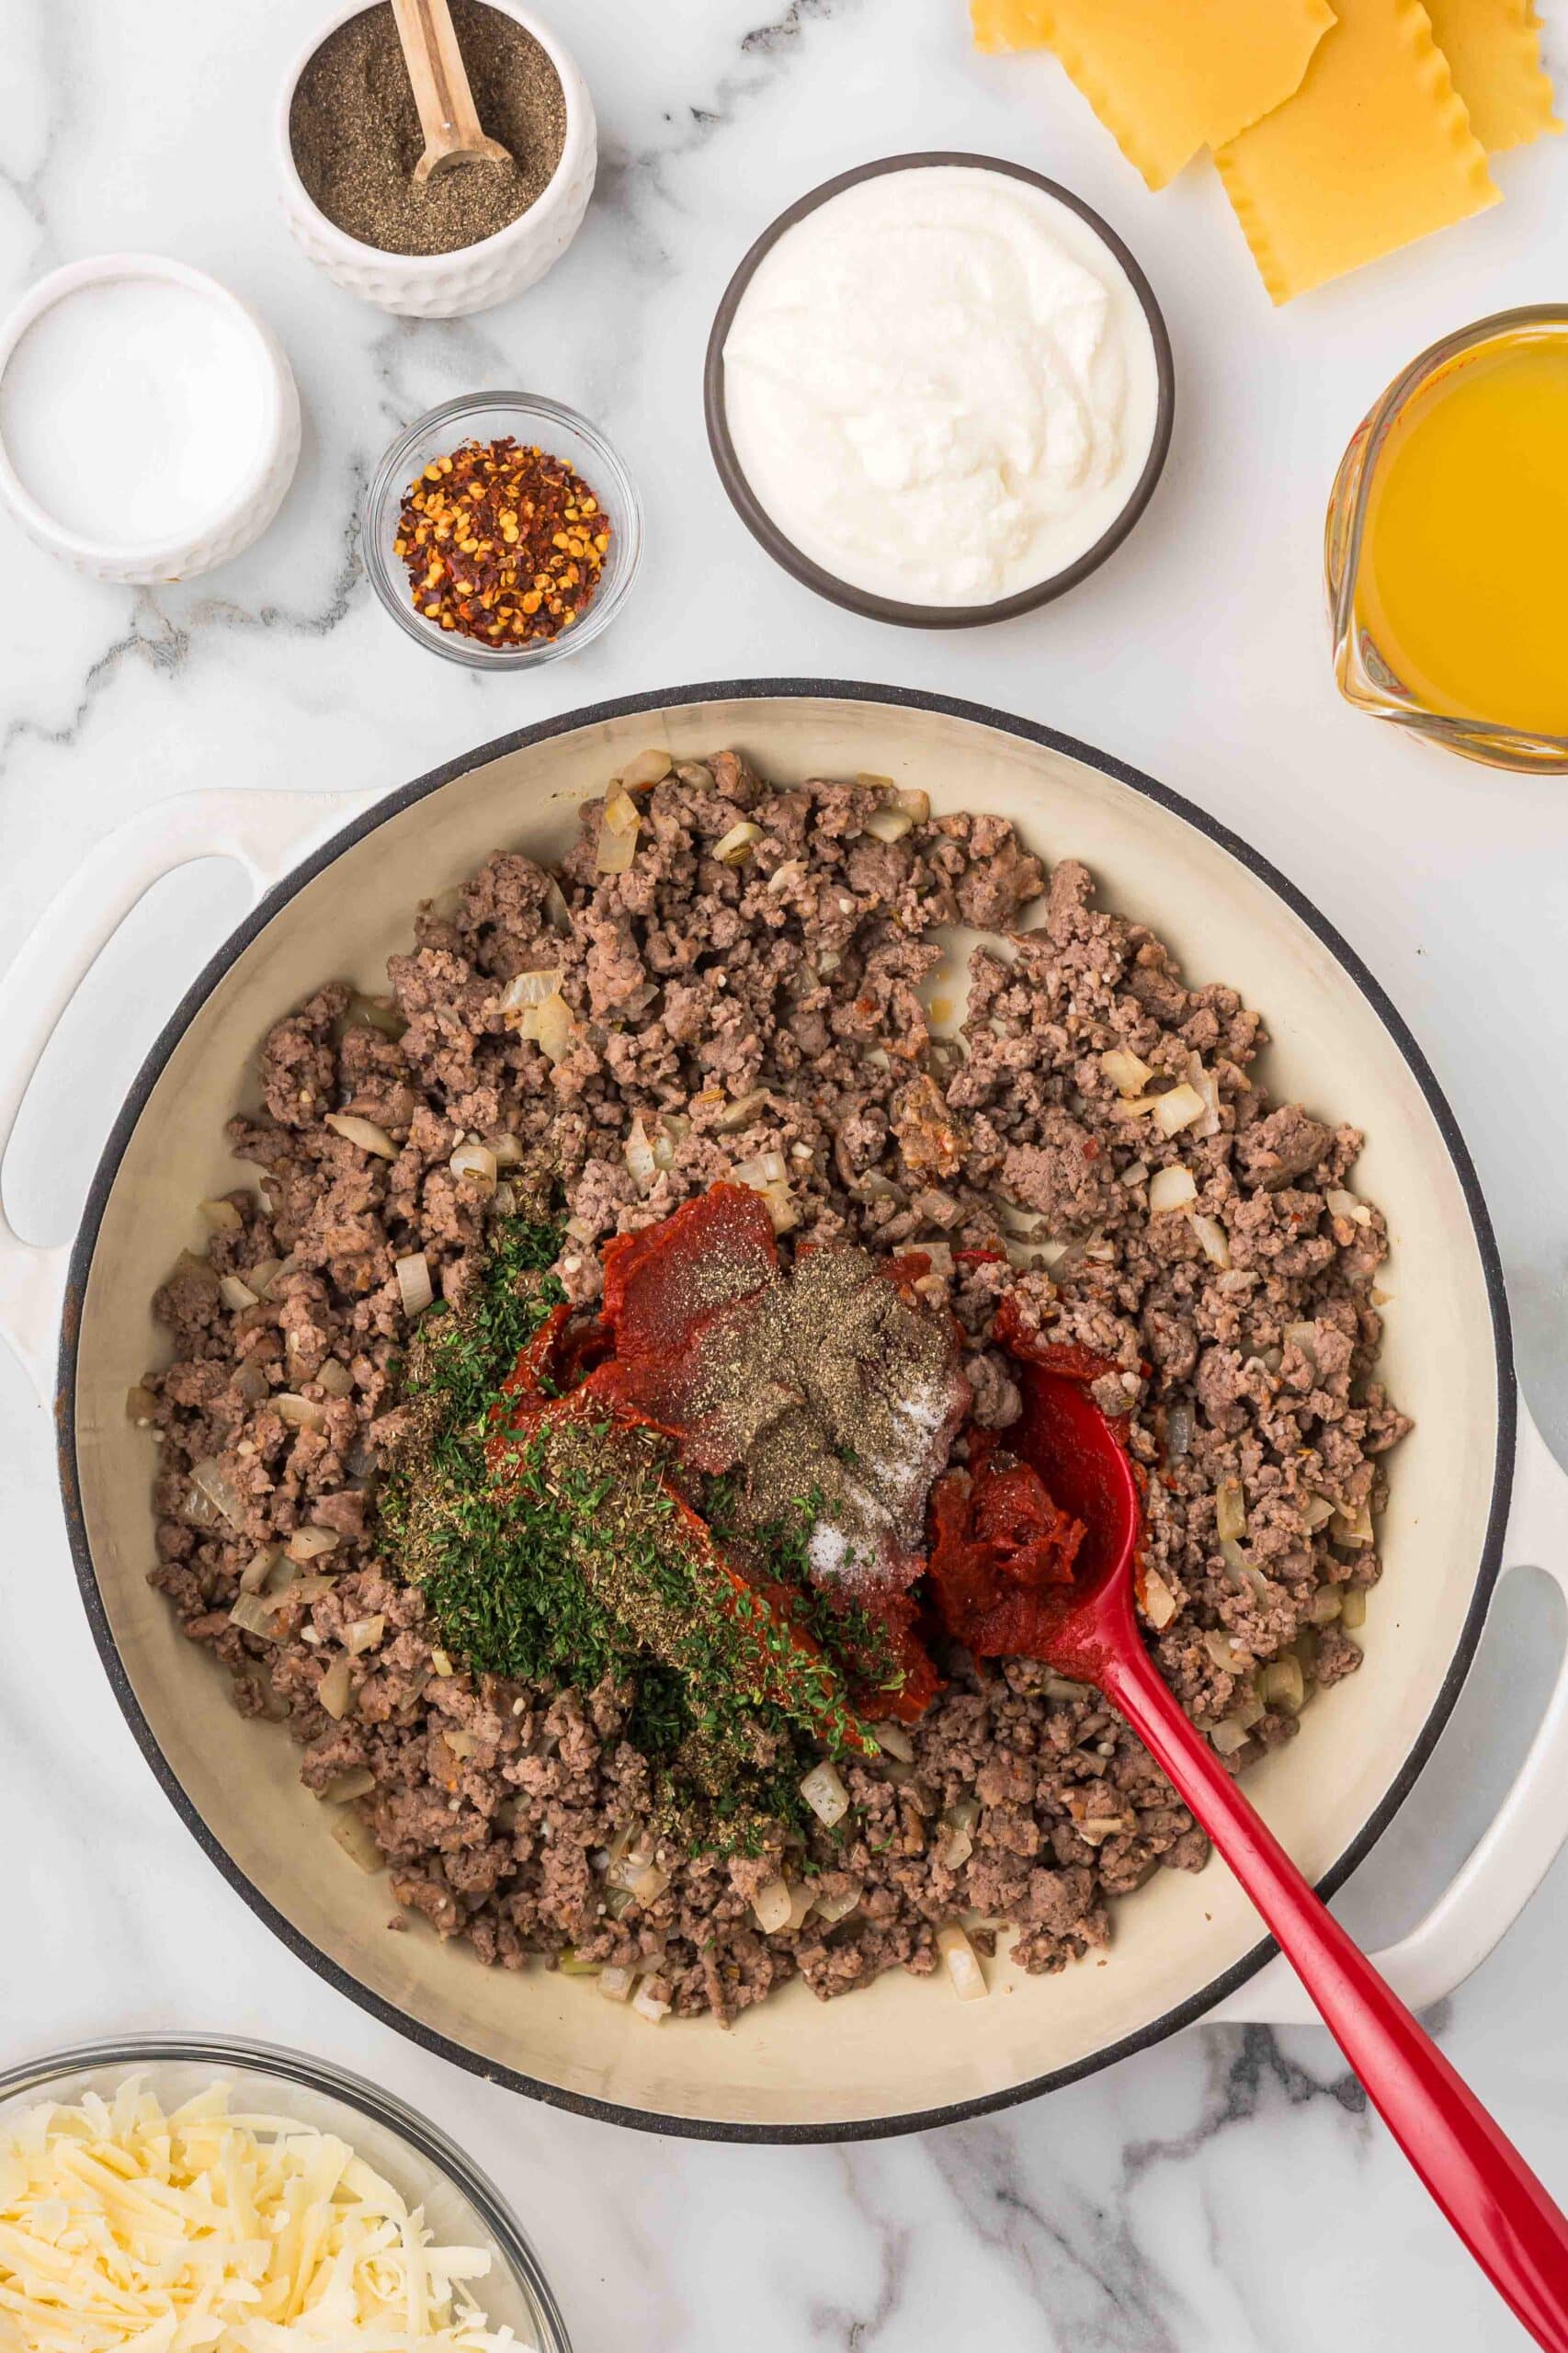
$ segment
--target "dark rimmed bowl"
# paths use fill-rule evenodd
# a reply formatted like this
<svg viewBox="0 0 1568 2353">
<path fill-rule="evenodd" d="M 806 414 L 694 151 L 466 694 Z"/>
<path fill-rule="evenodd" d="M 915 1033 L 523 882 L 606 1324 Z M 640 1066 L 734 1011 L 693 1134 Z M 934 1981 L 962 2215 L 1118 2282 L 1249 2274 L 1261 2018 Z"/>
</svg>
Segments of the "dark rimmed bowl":
<svg viewBox="0 0 1568 2353">
<path fill-rule="evenodd" d="M 704 411 L 710 447 L 725 493 L 750 533 L 781 568 L 828 601 L 870 619 L 905 627 L 930 629 L 968 628 L 1006 620 L 1052 602 L 1095 572 L 1127 538 L 1149 503 L 1165 463 L 1175 420 L 1175 370 L 1168 332 L 1158 301 L 1142 267 L 1116 232 L 1093 209 L 1063 186 L 1010 160 L 959 151 L 927 151 L 884 157 L 836 176 L 805 194 L 776 218 L 747 251 L 726 288 L 710 331 L 704 364 Z M 741 301 L 762 260 L 787 231 L 823 203 L 859 182 L 898 171 L 939 166 L 986 170 L 1026 182 L 1064 205 L 1092 230 L 1124 271 L 1144 314 L 1153 346 L 1158 387 L 1154 429 L 1146 462 L 1122 509 L 1098 540 L 1063 569 L 1028 588 L 983 606 L 927 605 L 888 597 L 849 584 L 810 558 L 788 538 L 756 495 L 743 469 L 730 434 L 724 395 L 724 345 Z"/>
<path fill-rule="evenodd" d="M 1203 2017 L 1258 1970 L 1272 1950 L 1236 1881 L 1221 1870 L 1162 1871 L 1119 1907 L 1111 1948 L 1057 1977 L 1031 1977 L 1006 1953 L 987 1964 L 991 1999 L 960 2004 L 942 1984 L 893 1971 L 846 2000 L 822 2005 L 797 1981 L 724 2032 L 711 2017 L 652 2023 L 562 1972 L 498 1970 L 421 1927 L 389 1933 L 390 1890 L 339 1847 L 284 1732 L 241 1717 L 214 1661 L 183 1638 L 165 1596 L 152 1588 L 153 1447 L 126 1411 L 127 1390 L 169 1353 L 150 1302 L 178 1253 L 199 1237 L 199 1204 L 256 1176 L 232 1155 L 225 1121 L 256 1102 L 256 1045 L 273 1021 L 334 974 L 371 990 L 407 939 L 415 903 L 457 881 L 499 844 L 552 864 L 577 836 L 579 804 L 647 745 L 686 759 L 733 745 L 775 783 L 871 771 L 928 794 L 937 814 L 975 808 L 1012 818 L 1040 853 L 1085 858 L 1108 904 L 1155 925 L 1193 983 L 1221 978 L 1269 1017 L 1264 1083 L 1366 1131 L 1357 1185 L 1388 1211 L 1393 1245 L 1383 1374 L 1416 1427 L 1399 1449 L 1362 1668 L 1302 1711 L 1297 1739 L 1257 1763 L 1248 1792 L 1325 1897 L 1374 1846 L 1431 1751 L 1472 1659 L 1502 1557 L 1514 1459 L 1516 1396 L 1502 1270 L 1472 1164 L 1433 1074 L 1381 987 L 1319 911 L 1242 839 L 1125 763 L 1030 721 L 912 689 L 787 678 L 671 688 L 562 714 L 483 746 L 365 808 L 286 874 L 235 931 L 176 1006 L 113 1123 L 70 1261 L 56 1407 L 66 1518 L 93 1636 L 133 1734 L 187 1826 L 255 1914 L 330 1984 L 426 2048 L 530 2096 L 622 2124 L 735 2141 L 832 2141 L 922 2129 L 989 2111 L 1084 2077 Z"/>
</svg>

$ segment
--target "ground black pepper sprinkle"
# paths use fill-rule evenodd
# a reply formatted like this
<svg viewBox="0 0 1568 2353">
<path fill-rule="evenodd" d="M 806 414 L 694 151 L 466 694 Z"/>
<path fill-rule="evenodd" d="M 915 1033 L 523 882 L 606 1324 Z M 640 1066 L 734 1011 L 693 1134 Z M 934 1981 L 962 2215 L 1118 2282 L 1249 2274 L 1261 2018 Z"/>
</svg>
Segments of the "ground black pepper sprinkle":
<svg viewBox="0 0 1568 2353">
<path fill-rule="evenodd" d="M 551 639 L 575 621 L 594 596 L 612 530 L 595 494 L 564 460 L 504 436 L 487 444 L 470 442 L 428 464 L 405 492 L 392 551 L 406 563 L 414 608 L 442 629 L 488 643 L 515 645 Z"/>
<path fill-rule="evenodd" d="M 558 167 L 564 144 L 567 108 L 559 77 L 545 50 L 522 25 L 480 0 L 451 0 L 452 16 L 482 127 L 510 150 L 514 163 L 454 165 L 418 186 L 411 176 L 425 145 L 392 10 L 383 0 L 334 30 L 310 59 L 296 87 L 290 108 L 290 134 L 294 161 L 312 200 L 344 233 L 383 251 L 410 256 L 453 252 L 499 232 L 538 200 Z"/>
</svg>

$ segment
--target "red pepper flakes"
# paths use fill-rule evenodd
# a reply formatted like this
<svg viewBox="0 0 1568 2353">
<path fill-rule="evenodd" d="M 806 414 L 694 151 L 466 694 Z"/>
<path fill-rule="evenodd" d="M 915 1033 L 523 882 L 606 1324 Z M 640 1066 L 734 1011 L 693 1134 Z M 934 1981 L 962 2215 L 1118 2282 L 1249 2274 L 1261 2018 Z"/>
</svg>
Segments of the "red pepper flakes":
<svg viewBox="0 0 1568 2353">
<path fill-rule="evenodd" d="M 415 609 L 443 629 L 485 643 L 512 645 L 552 639 L 576 620 L 595 595 L 612 529 L 593 492 L 563 460 L 504 436 L 485 445 L 472 441 L 427 464 L 405 492 L 392 551 L 406 563 Z"/>
</svg>

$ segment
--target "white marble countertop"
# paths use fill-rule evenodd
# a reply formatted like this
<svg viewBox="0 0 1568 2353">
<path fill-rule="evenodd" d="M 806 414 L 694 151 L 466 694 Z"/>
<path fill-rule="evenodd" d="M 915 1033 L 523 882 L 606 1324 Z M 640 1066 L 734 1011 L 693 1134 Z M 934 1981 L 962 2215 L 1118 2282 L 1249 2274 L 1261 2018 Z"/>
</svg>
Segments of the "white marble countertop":
<svg viewBox="0 0 1568 2353">
<path fill-rule="evenodd" d="M 1567 1458 L 1568 1002 L 1568 787 L 1495 777 L 1424 752 L 1339 704 L 1326 665 L 1319 580 L 1321 509 L 1344 439 L 1390 375 L 1440 331 L 1505 304 L 1562 296 L 1568 273 L 1568 146 L 1559 140 L 1498 163 L 1507 201 L 1473 223 L 1273 314 L 1213 177 L 1199 170 L 1151 199 L 1049 59 L 977 60 L 959 0 L 543 1 L 590 76 L 605 149 L 599 189 L 582 239 L 541 288 L 476 322 L 410 326 L 365 309 L 319 278 L 290 244 L 275 204 L 276 87 L 320 0 L 232 0 L 223 7 L 15 0 L 0 134 L 0 303 L 58 261 L 111 247 L 164 250 L 211 269 L 261 308 L 290 351 L 307 413 L 302 466 L 278 523 L 244 558 L 187 588 L 132 593 L 84 582 L 0 527 L 0 965 L 92 841 L 125 814 L 195 785 L 383 789 L 504 730 L 602 696 L 709 677 L 812 673 L 934 686 L 1057 724 L 1145 767 L 1241 830 L 1310 892 L 1386 983 L 1432 1058 L 1481 1166 L 1512 1289 L 1521 1373 L 1547 1435 Z M 517 2203 L 585 2353 L 954 2347 L 1142 2353 L 1366 2353 L 1404 2340 L 1498 2353 L 1524 2339 L 1441 2225 L 1316 2030 L 1201 2029 L 1000 2120 L 873 2147 L 765 2152 L 650 2140 L 536 2107 L 465 2076 L 381 2029 L 282 1950 L 203 1860 L 135 1754 L 86 1637 L 55 1501 L 48 1421 L 0 1350 L 0 1522 L 6 1533 L 7 1639 L 0 1652 L 0 1838 L 8 1866 L 0 2060 L 113 2029 L 202 2025 L 303 2043 L 383 2079 L 472 2146 Z M 1176 440 L 1163 488 L 1130 545 L 1062 605 L 991 632 L 907 635 L 836 612 L 771 569 L 732 515 L 709 465 L 699 415 L 700 352 L 718 292 L 750 236 L 807 186 L 869 155 L 926 146 L 993 151 L 1046 169 L 1106 213 L 1142 257 L 1169 318 L 1180 385 Z M 511 381 L 561 396 L 603 421 L 630 458 L 649 506 L 646 570 L 625 616 L 593 649 L 529 678 L 481 679 L 425 656 L 375 607 L 354 550 L 358 495 L 393 428 L 455 391 Z M 66 1237 L 111 1112 L 177 987 L 240 913 L 235 870 L 207 864 L 162 885 L 101 964 L 37 1083 L 6 1171 L 9 1208 L 33 1239 Z M 1412 1920 L 1474 1837 L 1520 1751 L 1562 1633 L 1528 1580 L 1514 1579 L 1439 1757 L 1343 1902 L 1355 1926 L 1386 1931 Z M 1439 2016 L 1445 2045 L 1560 2194 L 1568 2179 L 1568 2040 L 1562 2025 L 1568 1858 L 1562 1859 L 1521 1921 Z M 1568 84 L 1568 0 L 1543 0 L 1560 81 Z"/>
</svg>

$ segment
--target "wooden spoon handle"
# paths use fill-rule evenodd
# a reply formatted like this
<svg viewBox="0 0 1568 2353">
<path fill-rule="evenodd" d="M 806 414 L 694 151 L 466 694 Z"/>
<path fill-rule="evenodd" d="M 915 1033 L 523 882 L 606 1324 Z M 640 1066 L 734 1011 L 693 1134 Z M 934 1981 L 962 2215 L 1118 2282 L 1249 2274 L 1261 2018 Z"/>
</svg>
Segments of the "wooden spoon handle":
<svg viewBox="0 0 1568 2353">
<path fill-rule="evenodd" d="M 418 184 L 449 162 L 460 158 L 510 161 L 509 150 L 486 137 L 480 124 L 448 0 L 391 0 L 426 144 L 413 175 Z"/>
<path fill-rule="evenodd" d="M 1318 1897 L 1177 1704 L 1139 1643 L 1134 1653 L 1102 1661 L 1098 1678 L 1227 1861 L 1292 1964 L 1372 2102 L 1446 2216 L 1525 2326 L 1549 2353 L 1568 2353 L 1568 2221 L 1480 2101 Z"/>
</svg>

